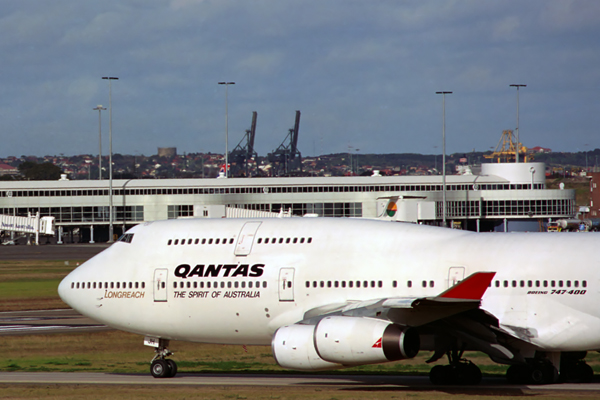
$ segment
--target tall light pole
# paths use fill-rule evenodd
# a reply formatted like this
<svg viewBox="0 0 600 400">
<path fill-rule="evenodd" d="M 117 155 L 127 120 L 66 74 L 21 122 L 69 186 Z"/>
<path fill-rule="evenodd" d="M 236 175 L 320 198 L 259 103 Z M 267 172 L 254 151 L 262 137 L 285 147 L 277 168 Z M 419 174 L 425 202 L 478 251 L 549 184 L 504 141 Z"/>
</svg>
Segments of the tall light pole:
<svg viewBox="0 0 600 400">
<path fill-rule="evenodd" d="M 108 80 L 109 86 L 109 238 L 108 243 L 114 243 L 113 236 L 114 232 L 113 225 L 113 197 L 112 182 L 113 178 L 112 167 L 112 105 L 112 88 L 111 84 L 112 80 L 118 80 L 118 77 L 102 77 L 102 79 Z"/>
<path fill-rule="evenodd" d="M 102 154 L 102 149 L 101 128 L 101 112 L 102 110 L 106 110 L 107 109 L 101 106 L 103 105 L 98 105 L 97 107 L 92 110 L 98 110 L 99 114 L 99 180 L 102 180 L 102 166 L 101 168 L 102 162 L 101 163 Z"/>
<path fill-rule="evenodd" d="M 517 145 L 516 154 L 516 163 L 519 163 L 520 141 L 519 143 L 519 88 L 521 87 L 525 87 L 528 85 L 524 84 L 511 84 L 508 86 L 512 87 L 516 87 L 517 89 L 517 107 L 516 116 L 517 120 L 516 131 L 516 140 L 517 142 L 516 147 Z"/>
<path fill-rule="evenodd" d="M 446 154 L 445 147 L 446 143 L 445 136 L 445 95 L 454 93 L 449 91 L 440 91 L 435 94 L 441 94 L 443 99 L 443 116 L 442 137 L 443 141 L 442 150 L 442 165 L 443 199 L 443 226 L 445 227 L 447 226 L 446 217 L 447 212 L 446 195 L 446 164 L 445 160 Z"/>
<path fill-rule="evenodd" d="M 221 81 L 223 82 L 218 82 L 219 85 L 225 85 L 225 125 L 226 129 L 225 144 L 226 149 L 225 150 L 225 176 L 227 179 L 228 175 L 228 86 L 233 84 L 234 86 L 235 82 L 229 82 Z"/>
</svg>

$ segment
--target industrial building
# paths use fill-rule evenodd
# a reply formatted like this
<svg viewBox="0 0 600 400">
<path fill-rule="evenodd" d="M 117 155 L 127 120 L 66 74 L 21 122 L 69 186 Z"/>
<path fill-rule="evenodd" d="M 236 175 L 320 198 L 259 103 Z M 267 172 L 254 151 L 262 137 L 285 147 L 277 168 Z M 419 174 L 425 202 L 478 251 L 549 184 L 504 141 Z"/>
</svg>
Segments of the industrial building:
<svg viewBox="0 0 600 400">
<path fill-rule="evenodd" d="M 375 218 L 383 216 L 390 201 L 394 200 L 393 220 L 439 225 L 444 218 L 442 202 L 443 196 L 442 175 L 428 176 L 314 177 L 272 178 L 113 180 L 114 230 L 115 234 L 138 223 L 164 219 L 186 217 L 226 217 L 225 206 L 230 209 L 274 212 L 289 211 L 294 215 L 314 214 L 325 217 L 342 217 Z M 447 221 L 452 227 L 477 231 L 489 231 L 504 223 L 505 227 L 513 221 L 570 218 L 575 214 L 575 190 L 549 190 L 545 184 L 545 165 L 541 163 L 483 163 L 480 174 L 451 175 L 446 177 Z M 109 180 L 60 180 L 56 181 L 12 181 L 0 182 L 0 214 L 24 216 L 29 215 L 54 216 L 57 229 L 66 234 L 77 231 L 82 241 L 108 241 L 109 209 Z M 253 215 L 248 211 L 237 215 Z"/>
</svg>

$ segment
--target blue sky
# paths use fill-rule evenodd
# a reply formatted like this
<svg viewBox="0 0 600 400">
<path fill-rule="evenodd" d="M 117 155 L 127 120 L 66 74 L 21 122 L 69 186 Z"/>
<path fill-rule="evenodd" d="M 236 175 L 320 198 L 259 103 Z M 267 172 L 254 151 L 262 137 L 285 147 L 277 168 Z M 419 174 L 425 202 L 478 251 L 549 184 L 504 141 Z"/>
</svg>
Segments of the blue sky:
<svg viewBox="0 0 600 400">
<path fill-rule="evenodd" d="M 256 146 L 259 155 L 266 155 L 281 143 L 294 122 L 295 110 L 301 110 L 299 148 L 304 156 L 348 151 L 349 145 L 361 153 L 441 153 L 442 99 L 435 91 L 454 91 L 446 99 L 447 153 L 495 148 L 502 131 L 516 127 L 516 91 L 510 84 L 528 84 L 520 92 L 520 137 L 525 146 L 546 146 L 556 151 L 583 151 L 600 147 L 600 2 L 595 0 L 411 1 L 302 0 L 298 1 L 268 0 L 243 1 L 227 0 L 107 0 L 100 2 L 69 0 L 2 0 L 0 10 L 0 125 L 2 141 L 0 156 L 98 154 L 98 113 L 92 110 L 98 104 L 108 107 L 108 86 L 101 76 L 120 77 L 113 85 L 113 149 L 115 153 L 152 155 L 158 147 L 177 147 L 178 152 L 224 152 L 225 90 L 217 81 L 236 81 L 229 89 L 229 144 L 232 149 L 250 126 L 252 111 L 258 111 Z M 108 150 L 108 112 L 103 112 L 103 154 Z"/>
</svg>

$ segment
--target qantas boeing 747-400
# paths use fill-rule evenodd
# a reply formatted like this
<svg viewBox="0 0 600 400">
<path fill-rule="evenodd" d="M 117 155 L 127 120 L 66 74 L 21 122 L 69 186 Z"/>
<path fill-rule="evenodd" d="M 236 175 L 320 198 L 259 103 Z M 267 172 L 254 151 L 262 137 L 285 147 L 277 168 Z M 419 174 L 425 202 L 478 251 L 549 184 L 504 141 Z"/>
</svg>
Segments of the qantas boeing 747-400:
<svg viewBox="0 0 600 400">
<path fill-rule="evenodd" d="M 494 362 L 510 365 L 507 376 L 510 382 L 552 383 L 560 380 L 582 382 L 592 380 L 593 371 L 585 361 L 586 352 L 600 350 L 600 265 L 592 250 L 600 243 L 599 233 L 479 233 L 404 223 L 335 218 L 274 218 L 270 219 L 189 219 L 147 222 L 130 229 L 116 243 L 74 270 L 61 283 L 58 290 L 62 299 L 80 313 L 113 328 L 143 335 L 145 344 L 156 348 L 150 371 L 157 378 L 174 376 L 178 369 L 167 346 L 170 340 L 228 344 L 269 345 L 278 364 L 285 368 L 308 371 L 333 369 L 413 358 L 420 351 L 430 351 L 429 363 L 447 356 L 449 364 L 434 366 L 429 374 L 433 383 L 478 383 L 482 377 L 478 366 L 462 358 L 465 350 L 485 352 Z"/>
</svg>

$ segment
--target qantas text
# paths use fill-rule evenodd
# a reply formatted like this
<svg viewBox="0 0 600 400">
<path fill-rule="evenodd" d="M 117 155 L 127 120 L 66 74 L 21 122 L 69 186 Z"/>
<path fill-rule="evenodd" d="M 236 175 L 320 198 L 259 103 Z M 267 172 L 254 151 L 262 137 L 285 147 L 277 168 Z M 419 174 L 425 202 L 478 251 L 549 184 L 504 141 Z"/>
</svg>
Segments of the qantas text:
<svg viewBox="0 0 600 400">
<path fill-rule="evenodd" d="M 251 266 L 248 264 L 211 264 L 207 265 L 201 264 L 197 265 L 193 268 L 187 264 L 181 264 L 175 268 L 175 276 L 183 279 L 190 278 L 195 276 L 200 277 L 259 277 L 263 275 L 265 264 L 255 264 Z"/>
</svg>

